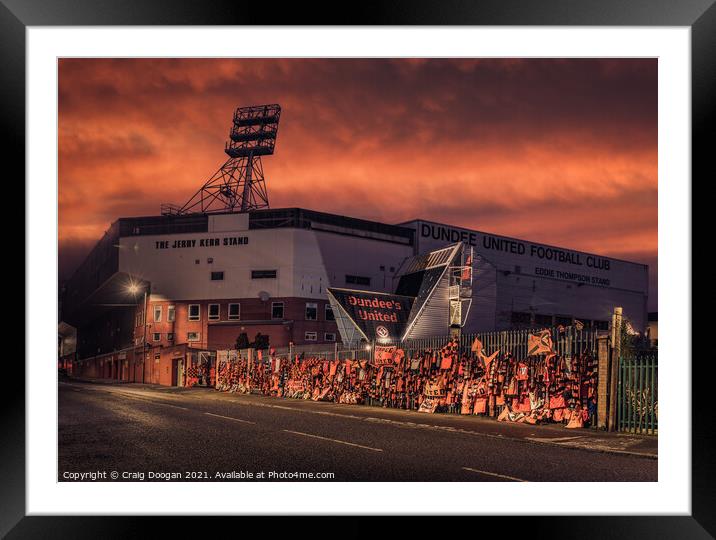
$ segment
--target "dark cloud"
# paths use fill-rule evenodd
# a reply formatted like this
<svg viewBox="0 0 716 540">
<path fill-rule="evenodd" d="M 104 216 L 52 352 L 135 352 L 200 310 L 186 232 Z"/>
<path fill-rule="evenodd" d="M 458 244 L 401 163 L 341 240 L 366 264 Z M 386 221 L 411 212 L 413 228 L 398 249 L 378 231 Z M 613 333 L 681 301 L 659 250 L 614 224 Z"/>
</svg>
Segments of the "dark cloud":
<svg viewBox="0 0 716 540">
<path fill-rule="evenodd" d="M 61 283 L 68 280 L 79 266 L 95 244 L 97 239 L 80 239 L 71 238 L 67 239 L 60 239 L 58 245 L 58 278 Z"/>
</svg>

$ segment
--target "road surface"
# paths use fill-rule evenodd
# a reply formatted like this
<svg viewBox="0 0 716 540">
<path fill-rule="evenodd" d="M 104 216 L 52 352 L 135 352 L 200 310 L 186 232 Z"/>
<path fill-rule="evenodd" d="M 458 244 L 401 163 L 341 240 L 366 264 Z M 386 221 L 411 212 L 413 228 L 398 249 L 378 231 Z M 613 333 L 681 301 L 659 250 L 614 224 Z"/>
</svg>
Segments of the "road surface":
<svg viewBox="0 0 716 540">
<path fill-rule="evenodd" d="M 494 420 L 429 415 L 412 412 L 255 396 L 229 395 L 210 390 L 161 389 L 129 385 L 92 384 L 72 381 L 59 383 L 59 450 L 58 481 L 124 480 L 129 481 L 223 481 L 310 481 L 657 481 L 657 458 L 598 450 L 600 440 L 583 436 L 579 432 L 521 425 L 520 438 L 503 434 Z M 606 443 L 638 444 L 639 438 L 603 439 Z"/>
</svg>

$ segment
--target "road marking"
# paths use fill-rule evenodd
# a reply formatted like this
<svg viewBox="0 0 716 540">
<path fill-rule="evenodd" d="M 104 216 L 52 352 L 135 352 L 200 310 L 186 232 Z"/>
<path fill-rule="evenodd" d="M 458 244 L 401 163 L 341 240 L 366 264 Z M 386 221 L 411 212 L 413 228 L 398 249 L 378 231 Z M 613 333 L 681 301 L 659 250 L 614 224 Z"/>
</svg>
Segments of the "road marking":
<svg viewBox="0 0 716 540">
<path fill-rule="evenodd" d="M 148 403 L 176 408 L 189 411 L 190 409 L 186 407 L 179 406 L 171 404 L 163 403 L 155 401 L 149 400 L 141 400 L 139 401 L 144 401 Z"/>
<path fill-rule="evenodd" d="M 134 395 L 121 392 L 114 392 L 117 394 L 139 401 L 152 404 L 166 406 L 180 409 L 185 410 L 190 410 L 189 408 L 171 404 L 145 398 Z"/>
<path fill-rule="evenodd" d="M 601 451 L 619 454 L 623 454 L 643 457 L 656 458 L 655 454 L 626 450 L 626 448 L 635 445 L 643 441 L 636 438 L 625 438 L 614 440 L 596 438 L 578 437 L 548 438 L 529 437 L 526 439 L 534 442 L 554 444 L 564 448 L 581 449 L 596 451 Z M 621 449 L 613 447 L 617 442 L 621 447 Z"/>
<path fill-rule="evenodd" d="M 212 413 L 208 412 L 203 413 L 207 415 L 226 419 L 238 422 L 250 424 L 256 424 L 256 422 L 249 421 L 241 419 L 225 416 Z"/>
<path fill-rule="evenodd" d="M 357 447 L 372 451 L 380 452 L 384 451 L 382 449 L 365 446 L 358 444 L 340 440 L 330 438 L 317 435 L 300 432 L 289 430 L 282 430 L 282 431 L 293 434 L 325 440 L 341 444 Z"/>
<path fill-rule="evenodd" d="M 480 470 L 468 467 L 462 467 L 462 469 L 468 471 L 486 475 L 497 477 L 514 481 L 519 482 L 528 482 L 530 481 L 510 476 Z"/>
<path fill-rule="evenodd" d="M 582 439 L 585 437 L 579 436 L 574 436 L 572 437 L 526 437 L 527 440 L 531 440 L 537 442 L 543 442 L 564 443 L 569 441 L 573 441 L 577 439 Z"/>
</svg>

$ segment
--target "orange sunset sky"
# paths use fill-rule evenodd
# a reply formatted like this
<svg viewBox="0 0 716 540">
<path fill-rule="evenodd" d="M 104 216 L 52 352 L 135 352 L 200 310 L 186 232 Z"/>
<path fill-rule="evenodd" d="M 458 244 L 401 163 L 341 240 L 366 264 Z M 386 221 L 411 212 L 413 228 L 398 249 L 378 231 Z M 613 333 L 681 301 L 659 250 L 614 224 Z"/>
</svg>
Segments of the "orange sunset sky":
<svg viewBox="0 0 716 540">
<path fill-rule="evenodd" d="M 657 308 L 657 59 L 431 59 L 89 59 L 61 59 L 59 63 L 59 277 L 67 279 L 112 221 L 120 217 L 159 214 L 160 202 L 185 203 L 225 160 L 224 148 L 235 107 L 278 102 L 283 108 L 275 155 L 263 159 L 271 207 L 301 207 L 392 223 L 421 218 L 650 264 L 650 311 Z"/>
</svg>

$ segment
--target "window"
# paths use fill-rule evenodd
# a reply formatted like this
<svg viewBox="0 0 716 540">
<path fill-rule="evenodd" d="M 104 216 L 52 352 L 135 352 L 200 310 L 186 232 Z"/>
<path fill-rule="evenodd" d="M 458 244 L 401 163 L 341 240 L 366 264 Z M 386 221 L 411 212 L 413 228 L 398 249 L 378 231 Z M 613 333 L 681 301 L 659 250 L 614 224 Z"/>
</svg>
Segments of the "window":
<svg viewBox="0 0 716 540">
<path fill-rule="evenodd" d="M 187 335 L 187 341 L 190 342 L 199 341 L 200 339 L 200 333 L 198 332 L 188 332 Z"/>
<path fill-rule="evenodd" d="M 224 280 L 224 272 L 222 271 L 215 271 L 211 272 L 211 280 L 214 281 L 220 280 Z"/>
<path fill-rule="evenodd" d="M 200 264 L 200 260 L 199 259 L 195 259 L 195 264 L 198 264 L 196 265 Z"/>
<path fill-rule="evenodd" d="M 305 319 L 308 320 L 317 320 L 317 303 L 306 303 L 305 314 Z"/>
<path fill-rule="evenodd" d="M 325 304 L 325 320 L 328 321 L 334 321 L 335 319 L 333 311 L 331 306 L 330 303 L 326 303 L 328 304 Z"/>
<path fill-rule="evenodd" d="M 213 258 L 207 258 L 207 263 L 209 264 L 213 264 Z"/>
<path fill-rule="evenodd" d="M 171 305 L 167 307 L 167 321 L 170 322 L 174 322 L 175 320 L 175 306 Z"/>
<path fill-rule="evenodd" d="M 305 332 L 304 337 L 305 340 L 308 341 L 317 341 L 317 333 L 315 332 Z"/>
<path fill-rule="evenodd" d="M 284 317 L 284 303 L 282 302 L 273 302 L 272 305 L 272 319 L 283 319 Z"/>
<path fill-rule="evenodd" d="M 609 321 L 604 321 L 594 320 L 592 324 L 594 328 L 598 329 L 599 330 L 608 330 L 609 328 Z"/>
<path fill-rule="evenodd" d="M 232 303 L 228 304 L 228 319 L 231 320 L 239 320 L 240 318 L 240 304 L 236 303 Z"/>
<path fill-rule="evenodd" d="M 153 334 L 153 340 L 154 342 L 158 342 L 161 341 L 161 333 L 156 332 L 154 333 Z"/>
<path fill-rule="evenodd" d="M 346 275 L 345 280 L 346 284 L 350 284 L 363 285 L 369 286 L 371 282 L 370 277 L 357 276 L 353 275 Z"/>
<path fill-rule="evenodd" d="M 135 326 L 138 327 L 144 326 L 143 325 L 143 311 L 139 311 L 136 316 L 135 323 L 136 323 Z"/>
<path fill-rule="evenodd" d="M 200 319 L 200 305 L 198 304 L 190 304 L 188 307 L 188 320 L 191 321 L 199 321 Z"/>
<path fill-rule="evenodd" d="M 394 273 L 395 271 L 395 267 L 391 266 L 390 268 L 390 272 Z"/>
<path fill-rule="evenodd" d="M 174 341 L 174 333 L 172 332 L 168 333 L 167 334 L 167 340 L 170 341 Z"/>
<path fill-rule="evenodd" d="M 218 304 L 209 304 L 208 307 L 208 319 L 211 320 L 219 320 L 220 318 L 220 305 Z"/>
<path fill-rule="evenodd" d="M 336 337 L 335 333 L 325 333 L 324 336 L 324 340 L 328 342 L 334 342 L 336 341 Z"/>
<path fill-rule="evenodd" d="M 511 317 L 511 322 L 514 324 L 530 324 L 531 320 L 531 314 L 527 312 L 512 312 Z"/>
<path fill-rule="evenodd" d="M 162 314 L 162 307 L 160 306 L 154 306 L 153 312 L 154 316 L 154 322 L 161 322 Z"/>
<path fill-rule="evenodd" d="M 379 269 L 381 270 L 379 271 L 385 271 L 385 267 L 384 265 L 380 265 Z"/>
<path fill-rule="evenodd" d="M 251 279 L 275 279 L 277 276 L 277 270 L 251 270 Z"/>
</svg>

